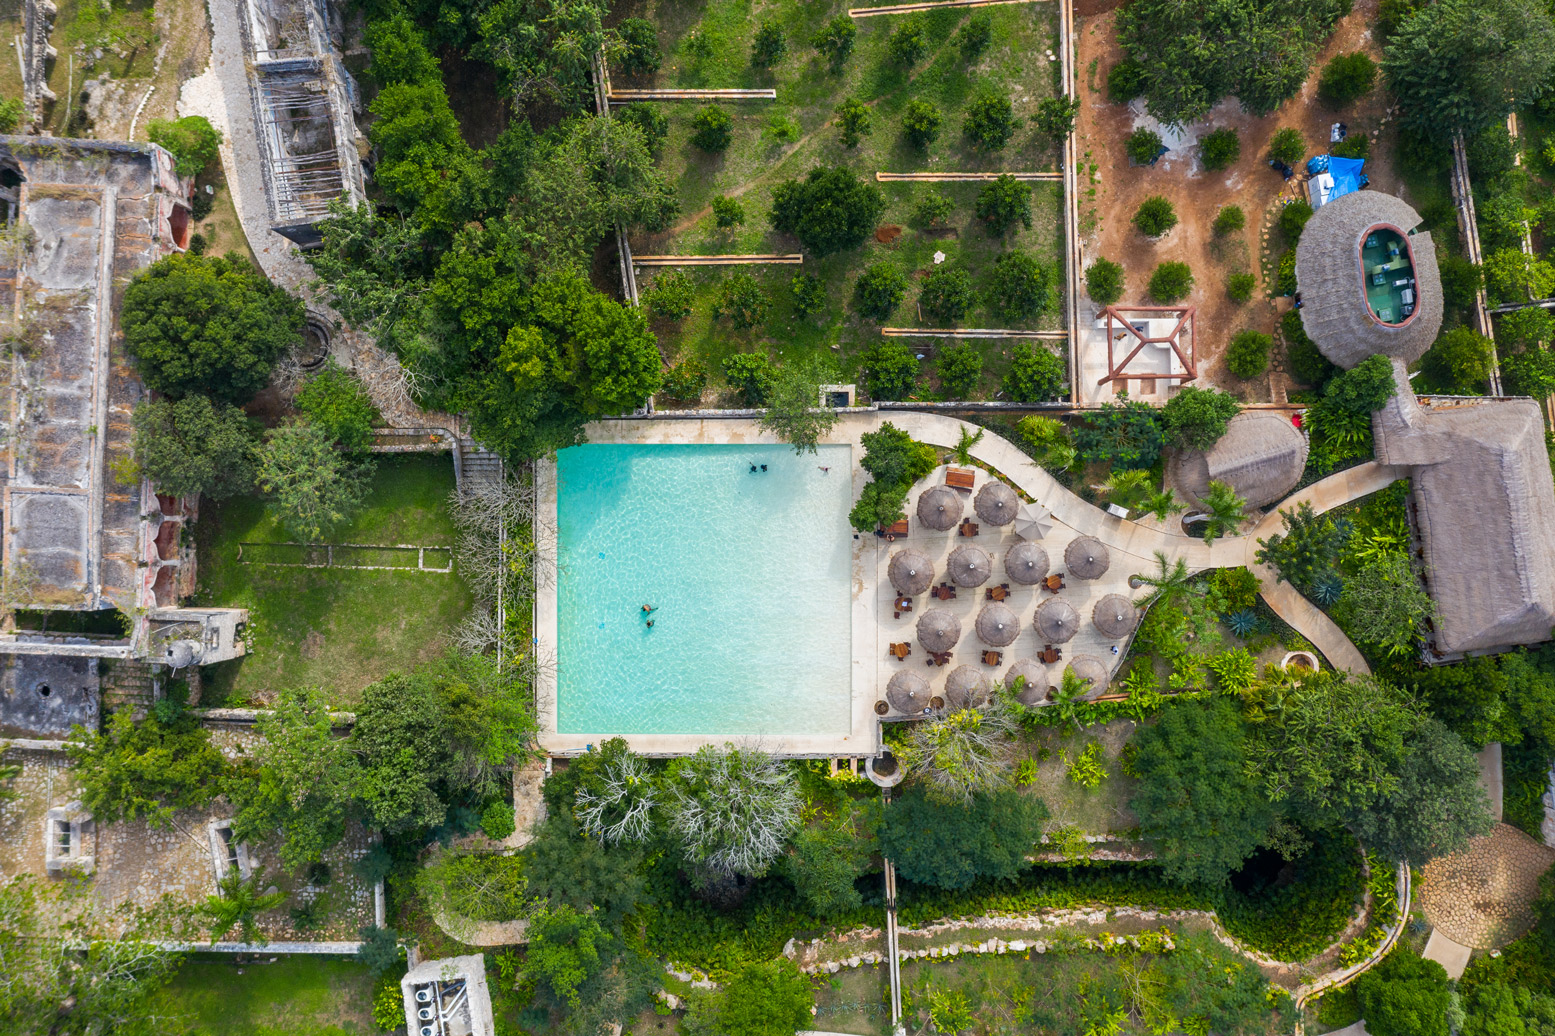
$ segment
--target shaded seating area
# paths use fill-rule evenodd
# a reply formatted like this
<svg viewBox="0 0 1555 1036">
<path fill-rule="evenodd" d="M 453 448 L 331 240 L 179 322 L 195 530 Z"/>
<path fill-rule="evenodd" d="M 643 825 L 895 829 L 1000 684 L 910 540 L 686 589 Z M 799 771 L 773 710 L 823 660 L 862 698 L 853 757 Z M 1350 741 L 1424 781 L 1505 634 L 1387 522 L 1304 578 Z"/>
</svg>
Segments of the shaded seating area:
<svg viewBox="0 0 1555 1036">
<path fill-rule="evenodd" d="M 1032 658 L 1022 658 L 1011 664 L 1004 677 L 1004 685 L 1014 691 L 1018 702 L 1029 707 L 1046 704 L 1049 682 L 1046 669 L 1042 664 Z"/>
<path fill-rule="evenodd" d="M 900 660 L 909 657 L 911 653 L 911 645 L 905 642 L 890 643 L 889 650 L 890 657 Z"/>
<path fill-rule="evenodd" d="M 1020 620 L 1010 608 L 1002 603 L 994 602 L 985 605 L 979 612 L 975 624 L 978 638 L 984 643 L 994 647 L 1005 647 L 1013 643 L 1020 631 Z"/>
<path fill-rule="evenodd" d="M 963 519 L 959 528 L 959 535 L 965 537 L 974 537 L 978 535 L 980 531 L 980 526 L 969 519 Z"/>
<path fill-rule="evenodd" d="M 1005 553 L 1004 566 L 1007 576 L 1017 584 L 1029 586 L 1041 582 L 1048 572 L 1049 562 L 1047 551 L 1039 545 L 1031 542 L 1022 542 L 1014 545 Z"/>
<path fill-rule="evenodd" d="M 974 511 L 981 520 L 993 526 L 1002 527 L 1014 523 L 1020 505 L 1020 501 L 1014 490 L 1001 481 L 990 479 L 978 492 L 974 500 Z"/>
<path fill-rule="evenodd" d="M 1105 574 L 1110 566 L 1110 555 L 1105 545 L 1092 536 L 1080 536 L 1071 541 L 1065 549 L 1065 562 L 1070 574 L 1080 579 L 1095 580 Z"/>
<path fill-rule="evenodd" d="M 1092 609 L 1092 623 L 1102 635 L 1111 639 L 1122 639 L 1132 633 L 1138 622 L 1138 610 L 1130 599 L 1120 594 L 1108 594 L 1099 600 Z"/>
<path fill-rule="evenodd" d="M 920 493 L 916 507 L 916 513 L 919 521 L 929 529 L 937 531 L 948 531 L 956 526 L 963 514 L 963 502 L 959 494 L 947 486 L 934 486 Z"/>
<path fill-rule="evenodd" d="M 1035 629 L 1041 639 L 1052 644 L 1061 644 L 1073 639 L 1079 629 L 1079 616 L 1073 605 L 1063 598 L 1054 597 L 1043 602 L 1037 609 L 1033 621 Z"/>
<path fill-rule="evenodd" d="M 903 670 L 893 675 L 887 685 L 886 700 L 890 707 L 903 714 L 921 714 L 930 707 L 930 687 L 927 680 L 920 675 L 910 670 Z"/>
<path fill-rule="evenodd" d="M 985 592 L 986 600 L 1002 602 L 1006 600 L 1009 596 L 1009 583 L 1003 583 L 996 587 L 990 587 Z"/>
<path fill-rule="evenodd" d="M 1065 670 L 1087 684 L 1087 689 L 1080 698 L 1085 701 L 1093 701 L 1107 690 L 1109 679 L 1109 668 L 1099 659 L 1089 655 L 1077 655 L 1069 663 Z"/>
<path fill-rule="evenodd" d="M 988 553 L 980 547 L 966 543 L 952 551 L 947 561 L 947 572 L 951 581 L 958 587 L 972 588 L 982 585 L 992 577 L 992 562 Z"/>
<path fill-rule="evenodd" d="M 962 665 L 951 671 L 945 681 L 943 696 L 946 709 L 958 710 L 985 703 L 991 692 L 991 683 L 984 672 L 971 665 Z"/>
<path fill-rule="evenodd" d="M 926 553 L 916 548 L 907 548 L 893 552 L 888 565 L 888 578 L 899 594 L 909 597 L 926 592 L 932 584 L 934 572 L 932 561 Z"/>
</svg>

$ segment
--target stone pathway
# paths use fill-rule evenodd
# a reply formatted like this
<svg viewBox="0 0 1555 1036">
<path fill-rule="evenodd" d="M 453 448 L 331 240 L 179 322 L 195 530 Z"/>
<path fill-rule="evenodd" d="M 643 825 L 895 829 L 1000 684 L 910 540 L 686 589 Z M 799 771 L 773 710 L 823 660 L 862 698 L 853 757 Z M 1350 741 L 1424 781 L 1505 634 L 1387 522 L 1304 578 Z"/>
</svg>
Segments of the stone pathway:
<svg viewBox="0 0 1555 1036">
<path fill-rule="evenodd" d="M 1447 938 L 1470 948 L 1488 949 L 1504 946 L 1528 930 L 1535 921 L 1528 905 L 1537 894 L 1538 879 L 1555 861 L 1555 849 L 1542 845 L 1508 824 L 1498 824 L 1491 834 L 1473 840 L 1465 850 L 1433 861 L 1422 868 L 1418 892 L 1424 915 Z"/>
</svg>

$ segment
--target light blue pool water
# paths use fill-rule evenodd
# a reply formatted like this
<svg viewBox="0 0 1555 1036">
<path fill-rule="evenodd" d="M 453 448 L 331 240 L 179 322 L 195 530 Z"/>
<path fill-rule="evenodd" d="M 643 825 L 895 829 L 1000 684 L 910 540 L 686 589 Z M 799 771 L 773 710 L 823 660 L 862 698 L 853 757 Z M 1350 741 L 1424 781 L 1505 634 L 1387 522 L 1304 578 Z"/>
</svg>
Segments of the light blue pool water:
<svg viewBox="0 0 1555 1036">
<path fill-rule="evenodd" d="M 819 456 L 797 455 L 786 445 L 598 445 L 572 447 L 558 453 L 558 732 L 598 734 L 847 735 L 851 726 L 851 526 L 851 446 L 820 446 Z M 640 606 L 656 606 L 649 629 Z M 752 463 L 768 465 L 765 473 L 750 473 Z"/>
</svg>

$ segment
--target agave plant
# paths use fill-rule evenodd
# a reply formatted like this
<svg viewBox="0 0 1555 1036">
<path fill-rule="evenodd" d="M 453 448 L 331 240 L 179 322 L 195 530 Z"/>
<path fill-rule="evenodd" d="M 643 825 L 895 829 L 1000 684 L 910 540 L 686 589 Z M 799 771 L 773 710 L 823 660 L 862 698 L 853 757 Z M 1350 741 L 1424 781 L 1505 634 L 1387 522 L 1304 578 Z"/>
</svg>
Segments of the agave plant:
<svg viewBox="0 0 1555 1036">
<path fill-rule="evenodd" d="M 1256 632 L 1260 624 L 1259 617 L 1253 609 L 1245 608 L 1229 613 L 1224 617 L 1227 626 L 1235 636 L 1244 638 Z"/>
<path fill-rule="evenodd" d="M 1320 605 L 1326 607 L 1331 606 L 1338 601 L 1343 592 L 1344 586 L 1343 582 L 1335 572 L 1329 572 L 1319 577 L 1314 583 L 1311 592 L 1311 597 Z"/>
</svg>

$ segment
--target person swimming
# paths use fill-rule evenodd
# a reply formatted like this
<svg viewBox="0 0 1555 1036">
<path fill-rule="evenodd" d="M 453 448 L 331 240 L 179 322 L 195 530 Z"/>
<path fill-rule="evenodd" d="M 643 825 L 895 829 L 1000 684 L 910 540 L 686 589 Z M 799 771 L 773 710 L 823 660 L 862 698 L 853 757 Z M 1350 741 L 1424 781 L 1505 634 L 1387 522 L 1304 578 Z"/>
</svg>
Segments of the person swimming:
<svg viewBox="0 0 1555 1036">
<path fill-rule="evenodd" d="M 649 619 L 646 624 L 647 628 L 652 628 L 654 625 L 654 620 Z"/>
<path fill-rule="evenodd" d="M 646 615 L 651 613 L 657 610 L 656 606 L 644 603 L 641 607 L 642 612 Z"/>
<path fill-rule="evenodd" d="M 750 473 L 757 473 L 758 469 L 756 463 L 751 463 L 749 469 Z"/>
<path fill-rule="evenodd" d="M 768 465 L 764 463 L 760 465 L 760 470 L 765 473 L 768 469 Z"/>
</svg>

